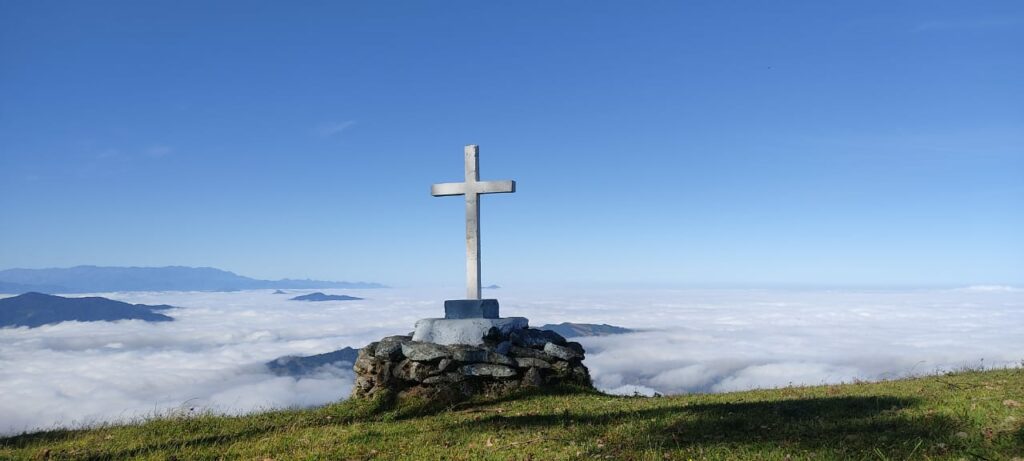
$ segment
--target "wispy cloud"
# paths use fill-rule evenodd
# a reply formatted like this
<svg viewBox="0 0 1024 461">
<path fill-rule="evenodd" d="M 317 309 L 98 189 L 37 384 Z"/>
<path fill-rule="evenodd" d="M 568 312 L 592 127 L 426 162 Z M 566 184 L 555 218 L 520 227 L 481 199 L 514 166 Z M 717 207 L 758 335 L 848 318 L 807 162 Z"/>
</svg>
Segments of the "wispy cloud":
<svg viewBox="0 0 1024 461">
<path fill-rule="evenodd" d="M 338 135 L 350 128 L 357 122 L 350 120 L 349 121 L 333 122 L 327 122 L 322 124 L 317 127 L 317 132 L 324 137 L 330 137 Z"/>
</svg>

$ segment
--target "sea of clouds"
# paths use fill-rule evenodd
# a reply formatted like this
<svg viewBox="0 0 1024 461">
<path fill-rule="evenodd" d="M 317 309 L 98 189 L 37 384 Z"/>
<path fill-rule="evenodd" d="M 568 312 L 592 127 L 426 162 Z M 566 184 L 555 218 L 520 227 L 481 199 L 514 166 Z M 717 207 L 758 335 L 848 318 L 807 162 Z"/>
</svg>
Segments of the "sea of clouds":
<svg viewBox="0 0 1024 461">
<path fill-rule="evenodd" d="M 533 325 L 564 322 L 607 323 L 641 330 L 631 334 L 579 339 L 589 352 L 586 361 L 597 387 L 609 392 L 632 394 L 718 392 L 778 386 L 888 379 L 962 368 L 1020 366 L 1024 357 L 1024 290 L 999 285 L 952 289 L 890 290 L 747 290 L 733 289 L 520 291 L 506 288 L 491 294 L 501 298 L 503 315 L 527 316 Z M 321 374 L 300 379 L 271 375 L 263 364 L 282 355 L 308 355 L 363 345 L 386 335 L 408 333 L 418 318 L 437 316 L 446 293 L 406 289 L 323 290 L 327 292 L 365 297 L 364 301 L 304 302 L 287 300 L 301 291 L 278 296 L 267 290 L 224 293 L 184 292 L 102 293 L 98 295 L 127 302 L 180 306 L 165 313 L 177 319 L 173 322 L 69 322 L 37 328 L 0 328 L 0 434 L 128 420 L 150 416 L 211 410 L 234 414 L 270 408 L 318 405 L 346 398 L 352 388 L 352 370 L 326 367 Z"/>
</svg>

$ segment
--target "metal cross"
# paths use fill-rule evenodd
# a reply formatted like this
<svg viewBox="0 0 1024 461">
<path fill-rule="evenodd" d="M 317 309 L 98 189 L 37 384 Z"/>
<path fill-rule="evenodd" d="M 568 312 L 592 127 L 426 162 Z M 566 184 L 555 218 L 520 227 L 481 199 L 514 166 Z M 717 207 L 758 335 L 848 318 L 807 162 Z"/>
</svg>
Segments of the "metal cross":
<svg viewBox="0 0 1024 461">
<path fill-rule="evenodd" d="M 480 280 L 481 276 L 480 259 L 480 215 L 479 198 L 480 194 L 497 193 L 515 193 L 515 181 L 509 180 L 480 182 L 479 177 L 479 147 L 475 145 L 466 145 L 464 150 L 465 160 L 465 182 L 459 183 L 443 183 L 431 185 L 431 194 L 435 196 L 441 196 L 464 195 L 466 204 L 467 292 L 467 299 L 481 299 L 481 293 Z"/>
</svg>

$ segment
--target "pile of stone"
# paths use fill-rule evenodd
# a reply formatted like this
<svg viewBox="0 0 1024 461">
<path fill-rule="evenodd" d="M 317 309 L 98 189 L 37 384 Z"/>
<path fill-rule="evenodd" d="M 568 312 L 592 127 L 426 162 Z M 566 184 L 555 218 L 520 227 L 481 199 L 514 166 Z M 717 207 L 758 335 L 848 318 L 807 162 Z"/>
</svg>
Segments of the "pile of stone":
<svg viewBox="0 0 1024 461">
<path fill-rule="evenodd" d="M 558 384 L 570 384 L 592 387 L 588 370 L 582 363 L 586 352 L 579 343 L 566 341 L 561 335 L 551 331 L 528 328 L 513 329 L 507 335 L 497 328 L 493 328 L 484 336 L 482 346 L 456 344 L 444 345 L 427 342 L 413 341 L 411 336 L 391 336 L 370 344 L 360 350 L 354 366 L 356 376 L 353 398 L 368 398 L 385 391 L 400 396 L 410 395 L 455 400 L 476 395 L 497 396 L 526 387 L 539 387 Z"/>
</svg>

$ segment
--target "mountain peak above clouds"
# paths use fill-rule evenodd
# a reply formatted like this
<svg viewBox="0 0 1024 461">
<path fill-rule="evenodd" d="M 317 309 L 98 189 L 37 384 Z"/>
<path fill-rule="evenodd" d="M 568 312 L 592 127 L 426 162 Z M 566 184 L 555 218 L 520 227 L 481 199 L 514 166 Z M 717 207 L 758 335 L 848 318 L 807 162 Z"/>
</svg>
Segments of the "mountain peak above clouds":
<svg viewBox="0 0 1024 461">
<path fill-rule="evenodd" d="M 69 298 L 34 292 L 30 292 L 17 296 L 0 299 L 0 328 L 26 326 L 31 328 L 68 321 L 96 321 L 141 320 L 152 322 L 172 321 L 174 318 L 153 311 L 172 308 L 172 306 L 162 305 L 153 306 L 138 304 L 131 304 L 100 297 Z"/>
</svg>

